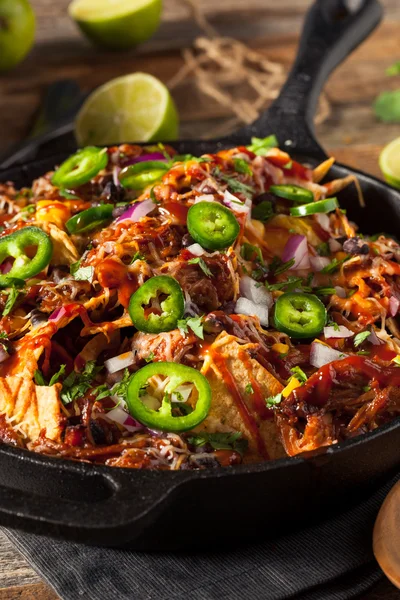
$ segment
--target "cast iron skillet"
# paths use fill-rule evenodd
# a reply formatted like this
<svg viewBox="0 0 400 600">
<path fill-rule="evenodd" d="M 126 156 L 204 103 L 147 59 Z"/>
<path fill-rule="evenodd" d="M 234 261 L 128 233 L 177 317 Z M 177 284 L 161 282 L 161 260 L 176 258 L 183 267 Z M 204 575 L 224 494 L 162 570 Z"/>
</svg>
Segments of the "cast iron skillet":
<svg viewBox="0 0 400 600">
<path fill-rule="evenodd" d="M 34 532 L 87 543 L 153 549 L 208 545 L 212 548 L 222 540 L 241 540 L 246 537 L 261 537 L 281 528 L 323 516 L 333 507 L 347 505 L 400 466 L 400 422 L 396 420 L 373 432 L 306 457 L 287 458 L 268 463 L 204 471 L 155 472 L 110 468 L 52 458 L 5 446 L 0 447 L 0 524 Z M 249 142 L 251 134 L 262 137 L 274 132 L 283 147 L 300 159 L 318 163 L 326 156 L 313 135 L 312 119 L 320 88 L 329 74 L 375 27 L 381 19 L 381 9 L 377 0 L 317 0 L 308 13 L 296 61 L 279 98 L 254 124 L 223 140 L 208 142 L 179 142 L 174 144 L 179 153 L 199 154 Z M 398 233 L 400 221 L 400 195 L 384 183 L 357 171 L 368 207 L 360 210 L 355 189 L 340 193 L 341 204 L 360 225 L 362 231 Z M 1 180 L 14 180 L 18 185 L 29 185 L 33 179 L 50 169 L 73 148 L 70 135 L 62 139 L 64 156 L 54 156 L 2 172 Z M 331 171 L 330 178 L 355 172 L 339 164 Z"/>
</svg>

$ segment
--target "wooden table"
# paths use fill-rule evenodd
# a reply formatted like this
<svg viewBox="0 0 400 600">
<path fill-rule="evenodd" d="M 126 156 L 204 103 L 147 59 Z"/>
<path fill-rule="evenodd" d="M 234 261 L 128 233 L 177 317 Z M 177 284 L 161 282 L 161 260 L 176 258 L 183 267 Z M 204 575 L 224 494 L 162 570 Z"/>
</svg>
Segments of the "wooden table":
<svg viewBox="0 0 400 600">
<path fill-rule="evenodd" d="M 93 49 L 81 36 L 68 17 L 66 10 L 69 0 L 31 0 L 36 12 L 38 21 L 36 46 L 25 62 L 9 74 L 0 76 L 0 114 L 1 150 L 22 139 L 28 132 L 47 85 L 56 79 L 69 78 L 76 79 L 84 90 L 88 90 L 116 76 L 138 70 L 150 72 L 167 82 L 182 64 L 180 49 L 191 44 L 195 37 L 200 33 L 184 0 L 164 0 L 165 5 L 163 23 L 157 35 L 136 52 L 117 54 Z M 334 73 L 326 87 L 326 93 L 332 108 L 331 117 L 316 129 L 321 143 L 341 161 L 379 176 L 377 158 L 383 145 L 400 134 L 400 125 L 386 125 L 376 120 L 371 109 L 372 101 L 381 90 L 400 87 L 400 77 L 388 78 L 385 74 L 385 68 L 400 58 L 400 2 L 396 0 L 381 0 L 386 10 L 384 22 L 362 47 Z M 303 16 L 311 0 L 245 0 L 226 0 L 217 4 L 212 0 L 198 0 L 211 22 L 221 34 L 239 38 L 271 59 L 283 63 L 288 69 L 294 56 Z M 57 596 L 35 573 L 0 532 L 0 600 L 56 600 Z M 195 137 L 207 127 L 211 131 L 213 124 L 227 116 L 227 110 L 210 102 L 201 114 L 194 114 L 185 98 L 175 97 L 180 110 L 183 134 Z M 364 598 L 368 600 L 392 600 L 400 598 L 400 592 L 384 580 Z"/>
</svg>

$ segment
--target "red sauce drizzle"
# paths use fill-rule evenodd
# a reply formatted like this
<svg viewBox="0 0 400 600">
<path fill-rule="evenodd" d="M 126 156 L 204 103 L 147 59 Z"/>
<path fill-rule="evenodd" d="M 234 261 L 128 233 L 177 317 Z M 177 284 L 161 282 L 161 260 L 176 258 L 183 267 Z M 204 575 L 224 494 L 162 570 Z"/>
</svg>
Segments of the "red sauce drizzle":
<svg viewBox="0 0 400 600">
<path fill-rule="evenodd" d="M 136 279 L 131 278 L 131 276 L 125 265 L 111 258 L 106 258 L 96 267 L 97 277 L 100 284 L 103 288 L 118 289 L 118 297 L 121 304 L 126 308 L 128 307 L 129 301 L 132 294 L 137 290 L 138 286 Z"/>
</svg>

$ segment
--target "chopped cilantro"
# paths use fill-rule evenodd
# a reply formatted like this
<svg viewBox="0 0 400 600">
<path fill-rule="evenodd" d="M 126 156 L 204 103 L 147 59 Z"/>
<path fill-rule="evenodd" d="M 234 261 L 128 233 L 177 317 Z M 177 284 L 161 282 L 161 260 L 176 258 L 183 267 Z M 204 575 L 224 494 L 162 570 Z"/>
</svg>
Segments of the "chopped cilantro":
<svg viewBox="0 0 400 600">
<path fill-rule="evenodd" d="M 145 260 L 145 256 L 138 251 L 137 251 L 132 258 L 130 264 L 132 264 L 137 260 Z"/>
<path fill-rule="evenodd" d="M 265 399 L 266 405 L 268 408 L 272 408 L 280 404 L 282 400 L 282 393 L 278 393 L 278 394 Z"/>
<path fill-rule="evenodd" d="M 304 372 L 299 366 L 296 366 L 292 368 L 291 367 L 290 371 L 295 378 L 301 383 L 305 383 L 307 380 L 308 379 L 306 374 Z"/>
<path fill-rule="evenodd" d="M 353 343 L 354 341 L 354 346 L 357 347 L 363 343 L 370 335 L 370 331 L 365 331 L 357 334 L 354 338 Z"/>
<path fill-rule="evenodd" d="M 275 284 L 271 284 L 265 283 L 266 286 L 269 291 L 273 291 L 284 290 L 288 292 L 292 291 L 296 288 L 301 288 L 304 280 L 302 278 L 293 276 L 289 276 L 287 280 Z"/>
<path fill-rule="evenodd" d="M 36 385 L 43 386 L 48 386 L 50 387 L 56 384 L 59 380 L 64 374 L 65 373 L 66 365 L 65 364 L 61 365 L 58 371 L 53 375 L 48 384 L 40 370 L 35 370 L 34 375 L 34 380 L 36 384 Z"/>
<path fill-rule="evenodd" d="M 49 382 L 49 386 L 52 386 L 57 383 L 64 374 L 65 374 L 66 366 L 65 364 L 62 364 L 59 369 L 51 378 Z"/>
<path fill-rule="evenodd" d="M 195 335 L 201 339 L 204 339 L 204 333 L 203 329 L 202 316 L 199 317 L 189 317 L 185 319 L 178 320 L 177 326 L 183 334 L 189 333 L 188 332 L 189 327 Z"/>
<path fill-rule="evenodd" d="M 251 383 L 247 383 L 245 388 L 245 392 L 248 394 L 253 394 L 254 392 L 254 390 Z"/>
<path fill-rule="evenodd" d="M 72 193 L 65 189 L 60 189 L 59 191 L 59 195 L 67 199 L 81 199 L 76 194 Z"/>
<path fill-rule="evenodd" d="M 34 378 L 35 384 L 41 386 L 45 386 L 47 385 L 46 380 L 45 380 L 43 375 L 40 370 L 36 369 L 34 373 Z"/>
<path fill-rule="evenodd" d="M 328 242 L 324 242 L 319 245 L 316 249 L 319 256 L 329 256 L 330 252 L 329 246 Z"/>
<path fill-rule="evenodd" d="M 242 257 L 246 260 L 250 261 L 252 260 L 258 262 L 263 263 L 263 258 L 262 253 L 260 248 L 256 246 L 246 242 L 244 242 L 241 248 L 240 253 Z"/>
<path fill-rule="evenodd" d="M 274 214 L 273 206 L 272 202 L 268 200 L 264 200 L 258 205 L 253 207 L 252 212 L 252 218 L 260 221 L 265 222 L 269 220 Z"/>
<path fill-rule="evenodd" d="M 217 450 L 222 449 L 234 450 L 242 454 L 247 450 L 247 440 L 242 439 L 242 432 L 210 433 L 202 432 L 189 436 L 187 439 L 188 443 L 196 447 L 206 445 L 207 443 L 211 445 L 213 449 Z"/>
<path fill-rule="evenodd" d="M 372 389 L 370 385 L 367 385 L 362 388 L 363 392 L 367 392 L 371 390 Z"/>
<path fill-rule="evenodd" d="M 218 167 L 213 170 L 213 176 L 218 177 L 223 181 L 226 182 L 233 193 L 241 193 L 249 197 L 251 197 L 254 193 L 254 189 L 250 186 L 243 183 L 236 178 L 231 176 L 226 175 L 226 174 L 221 172 Z"/>
<path fill-rule="evenodd" d="M 355 289 L 350 289 L 347 294 L 347 298 L 350 298 L 356 293 L 357 289 L 353 288 Z"/>
<path fill-rule="evenodd" d="M 234 166 L 236 171 L 243 174 L 252 175 L 252 170 L 247 161 L 243 159 L 238 158 L 234 158 L 233 160 Z"/>
<path fill-rule="evenodd" d="M 321 273 L 326 274 L 332 274 L 336 272 L 340 268 L 342 264 L 351 258 L 350 256 L 346 256 L 345 258 L 339 260 L 335 258 L 327 265 L 321 270 Z"/>
<path fill-rule="evenodd" d="M 72 371 L 64 380 L 61 394 L 61 398 L 64 403 L 67 404 L 85 395 L 88 390 L 90 389 L 95 378 L 98 373 L 103 367 L 97 367 L 95 361 L 88 361 L 85 365 L 83 372 L 79 373 Z"/>
<path fill-rule="evenodd" d="M 104 384 L 95 389 L 96 399 L 99 400 L 111 396 L 116 396 L 124 399 L 126 397 L 127 389 L 128 385 L 130 381 L 131 375 L 128 369 L 126 368 L 123 375 L 122 380 L 114 384 L 112 388 L 110 389 Z"/>
<path fill-rule="evenodd" d="M 155 356 L 154 352 L 150 352 L 150 354 L 146 357 L 144 359 L 146 363 L 149 363 L 153 361 L 155 357 Z"/>
<path fill-rule="evenodd" d="M 10 289 L 10 291 L 6 293 L 8 294 L 7 300 L 4 308 L 2 316 L 6 316 L 12 311 L 20 293 L 20 292 L 15 286 Z"/>
<path fill-rule="evenodd" d="M 70 265 L 70 272 L 73 277 L 77 281 L 87 281 L 92 282 L 94 274 L 94 267 L 90 266 L 85 267 L 81 267 L 80 264 L 81 260 L 80 260 Z"/>
<path fill-rule="evenodd" d="M 282 262 L 278 257 L 274 257 L 270 265 L 271 272 L 275 275 L 281 274 L 286 271 L 291 269 L 290 268 L 295 264 L 295 258 L 293 258 L 286 262 Z"/>
<path fill-rule="evenodd" d="M 213 277 L 213 274 L 209 268 L 204 260 L 200 257 L 196 257 L 189 260 L 188 259 L 188 264 L 198 264 L 201 269 L 207 277 Z"/>
<path fill-rule="evenodd" d="M 339 325 L 335 322 L 333 321 L 329 321 L 331 322 L 328 322 L 327 326 L 332 327 L 335 331 L 339 331 L 340 329 Z"/>
<path fill-rule="evenodd" d="M 318 287 L 312 288 L 312 291 L 315 295 L 320 296 L 326 296 L 336 294 L 336 291 L 334 287 L 325 287 L 322 286 Z"/>
<path fill-rule="evenodd" d="M 271 135 L 264 138 L 251 137 L 251 145 L 246 148 L 251 151 L 255 154 L 261 156 L 265 156 L 266 152 L 270 149 L 274 147 L 278 147 L 279 145 L 276 137 L 274 134 Z"/>
</svg>

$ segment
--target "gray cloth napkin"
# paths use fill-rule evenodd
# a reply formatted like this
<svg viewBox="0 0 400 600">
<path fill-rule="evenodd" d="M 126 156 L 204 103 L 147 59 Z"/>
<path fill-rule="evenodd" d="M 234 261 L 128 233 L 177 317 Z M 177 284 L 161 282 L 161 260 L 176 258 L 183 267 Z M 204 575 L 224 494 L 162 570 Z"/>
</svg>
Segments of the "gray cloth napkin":
<svg viewBox="0 0 400 600">
<path fill-rule="evenodd" d="M 381 503 L 395 481 L 392 481 L 357 506 L 318 525 L 271 540 L 230 550 L 214 552 L 211 539 L 209 552 L 189 553 L 140 553 L 135 551 L 93 547 L 49 539 L 36 535 L 6 530 L 6 534 L 34 568 L 56 591 L 63 600 L 214 600 L 218 599 L 241 600 L 279 600 L 283 599 L 320 600 L 345 600 L 361 596 L 383 576 L 372 555 L 372 527 Z"/>
</svg>

